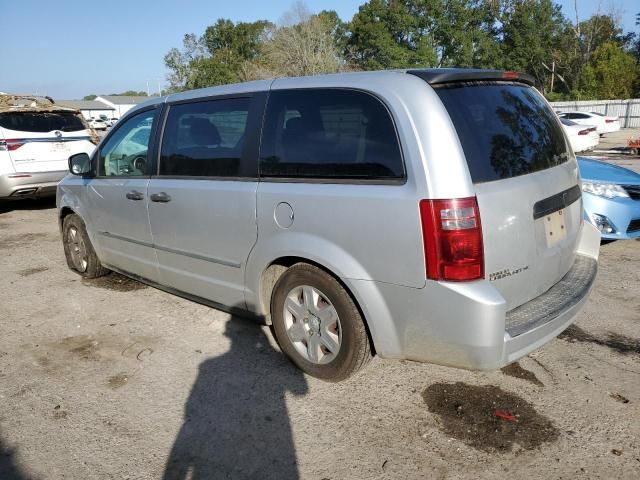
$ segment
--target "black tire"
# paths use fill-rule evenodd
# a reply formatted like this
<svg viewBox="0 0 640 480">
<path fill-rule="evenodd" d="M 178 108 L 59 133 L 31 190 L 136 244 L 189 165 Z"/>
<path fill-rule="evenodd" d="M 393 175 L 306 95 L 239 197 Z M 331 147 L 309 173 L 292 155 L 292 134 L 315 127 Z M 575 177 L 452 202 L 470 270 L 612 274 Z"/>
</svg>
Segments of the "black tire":
<svg viewBox="0 0 640 480">
<path fill-rule="evenodd" d="M 336 279 L 318 267 L 304 263 L 299 263 L 288 269 L 278 280 L 274 288 L 271 300 L 271 308 L 272 328 L 280 348 L 296 366 L 309 375 L 331 382 L 338 382 L 351 376 L 367 364 L 372 358 L 371 347 L 363 319 L 355 303 L 349 294 Z M 296 349 L 286 330 L 284 311 L 285 302 L 291 291 L 304 285 L 312 287 L 322 293 L 335 309 L 339 319 L 339 328 L 341 332 L 341 339 L 338 352 L 332 360 L 323 364 L 311 362 Z"/>
<path fill-rule="evenodd" d="M 64 251 L 68 267 L 83 277 L 91 279 L 106 275 L 111 272 L 101 264 L 90 241 L 83 221 L 77 214 L 69 214 L 64 219 L 62 232 Z"/>
</svg>

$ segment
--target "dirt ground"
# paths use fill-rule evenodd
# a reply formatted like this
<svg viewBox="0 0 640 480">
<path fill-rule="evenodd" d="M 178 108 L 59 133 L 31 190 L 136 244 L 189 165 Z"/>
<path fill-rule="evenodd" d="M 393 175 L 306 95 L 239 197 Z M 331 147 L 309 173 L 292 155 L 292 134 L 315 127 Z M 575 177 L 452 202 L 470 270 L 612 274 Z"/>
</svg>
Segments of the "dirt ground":
<svg viewBox="0 0 640 480">
<path fill-rule="evenodd" d="M 477 373 L 430 365 L 374 359 L 365 371 L 343 384 L 329 384 L 300 374 L 279 352 L 267 328 L 116 276 L 86 282 L 66 268 L 52 201 L 4 205 L 0 217 L 0 479 L 215 479 L 220 478 L 337 479 L 470 479 L 534 478 L 554 479 L 640 479 L 640 241 L 610 243 L 602 247 L 600 271 L 595 290 L 576 323 L 563 336 L 502 371 Z"/>
</svg>

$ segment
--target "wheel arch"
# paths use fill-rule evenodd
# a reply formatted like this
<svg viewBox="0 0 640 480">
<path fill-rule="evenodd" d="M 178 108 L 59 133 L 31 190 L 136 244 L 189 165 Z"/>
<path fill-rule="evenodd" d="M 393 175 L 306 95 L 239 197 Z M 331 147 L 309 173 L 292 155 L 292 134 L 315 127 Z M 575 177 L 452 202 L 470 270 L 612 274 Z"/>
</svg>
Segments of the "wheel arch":
<svg viewBox="0 0 640 480">
<path fill-rule="evenodd" d="M 61 232 L 62 230 L 63 224 L 66 217 L 72 214 L 77 214 L 71 207 L 67 206 L 64 206 L 60 208 L 59 215 L 59 226 Z"/>
<path fill-rule="evenodd" d="M 271 304 L 274 288 L 279 278 L 292 266 L 301 263 L 312 265 L 322 270 L 336 280 L 345 290 L 351 298 L 363 319 L 372 354 L 376 355 L 376 349 L 366 313 L 362 307 L 357 295 L 355 295 L 350 285 L 349 285 L 328 267 L 317 261 L 303 256 L 282 256 L 275 259 L 263 270 L 261 275 L 258 296 L 258 306 L 259 312 L 265 319 L 267 324 L 271 324 L 270 311 Z"/>
</svg>

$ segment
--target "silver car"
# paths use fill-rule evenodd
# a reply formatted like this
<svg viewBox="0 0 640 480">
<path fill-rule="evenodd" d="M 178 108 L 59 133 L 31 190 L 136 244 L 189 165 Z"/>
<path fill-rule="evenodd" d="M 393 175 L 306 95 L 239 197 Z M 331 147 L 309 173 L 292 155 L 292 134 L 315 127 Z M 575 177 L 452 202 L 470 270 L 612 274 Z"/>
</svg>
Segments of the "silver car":
<svg viewBox="0 0 640 480">
<path fill-rule="evenodd" d="M 495 369 L 510 363 L 548 342 L 569 325 L 586 300 L 596 275 L 600 233 L 583 219 L 578 167 L 556 116 L 526 75 L 501 71 L 448 69 L 354 73 L 261 81 L 203 89 L 153 99 L 127 113 L 103 140 L 94 155 L 78 154 L 69 159 L 71 173 L 58 186 L 57 204 L 68 267 L 89 278 L 116 271 L 170 292 L 231 312 L 249 312 L 271 325 L 282 351 L 306 373 L 332 382 L 344 379 L 366 364 L 375 353 L 384 358 L 416 360 L 470 369 Z"/>
</svg>

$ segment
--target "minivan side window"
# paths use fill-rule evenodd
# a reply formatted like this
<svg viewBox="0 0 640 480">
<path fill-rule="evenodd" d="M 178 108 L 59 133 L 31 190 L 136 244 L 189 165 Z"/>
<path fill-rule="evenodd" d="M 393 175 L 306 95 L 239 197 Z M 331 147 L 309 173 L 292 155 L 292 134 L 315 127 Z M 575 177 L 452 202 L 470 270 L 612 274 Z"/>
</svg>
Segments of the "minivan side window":
<svg viewBox="0 0 640 480">
<path fill-rule="evenodd" d="M 242 162 L 251 97 L 242 97 L 195 102 L 174 105 L 170 107 L 165 126 L 162 144 L 159 174 L 165 176 L 212 177 L 233 177 L 246 176 Z"/>
<path fill-rule="evenodd" d="M 126 120 L 114 133 L 100 149 L 98 163 L 98 176 L 146 176 L 149 172 L 149 149 L 153 124 L 158 111 L 154 109 L 137 114 Z"/>
<path fill-rule="evenodd" d="M 396 131 L 390 114 L 384 105 L 374 96 L 364 92 L 344 89 L 303 89 L 275 91 L 270 92 L 262 138 L 260 158 L 260 173 L 262 177 L 280 177 L 305 179 L 378 180 L 396 180 L 404 178 L 404 166 Z"/>
</svg>

